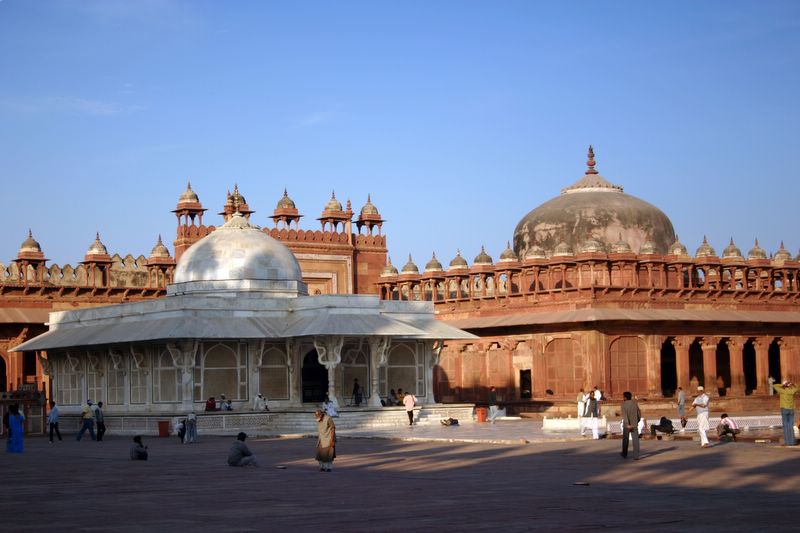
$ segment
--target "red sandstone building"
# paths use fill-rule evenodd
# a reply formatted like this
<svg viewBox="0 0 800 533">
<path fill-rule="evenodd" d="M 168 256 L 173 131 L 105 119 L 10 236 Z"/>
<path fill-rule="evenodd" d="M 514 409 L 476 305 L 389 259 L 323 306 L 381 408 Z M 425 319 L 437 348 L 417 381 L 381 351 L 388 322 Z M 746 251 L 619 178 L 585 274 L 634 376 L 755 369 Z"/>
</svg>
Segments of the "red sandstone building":
<svg viewBox="0 0 800 533">
<path fill-rule="evenodd" d="M 781 246 L 771 257 L 756 242 L 745 257 L 731 240 L 720 256 L 705 240 L 692 257 L 678 240 L 669 218 L 656 207 L 627 193 L 598 174 L 591 148 L 587 171 L 581 179 L 522 218 L 514 233 L 514 247 L 508 246 L 496 263 L 482 250 L 470 266 L 459 253 L 445 269 L 434 255 L 421 272 L 411 260 L 399 271 L 387 261 L 386 237 L 381 233 L 383 220 L 369 198 L 356 217 L 348 201 L 344 208 L 333 194 L 318 218 L 321 230 L 300 230 L 300 212 L 285 192 L 271 215 L 272 227 L 263 231 L 288 246 L 299 261 L 310 294 L 378 293 L 382 299 L 433 300 L 438 318 L 481 337 L 479 341 L 447 342 L 434 375 L 435 398 L 443 402 L 484 401 L 489 386 L 496 386 L 504 400 L 574 399 L 579 389 L 597 385 L 612 399 L 626 390 L 651 398 L 671 396 L 677 388 L 703 383 L 710 392 L 737 397 L 768 394 L 768 379 L 800 375 L 800 262 Z M 18 344 L 45 331 L 49 311 L 162 297 L 177 260 L 192 244 L 216 228 L 202 223 L 206 209 L 189 185 L 174 210 L 178 221 L 174 259 L 159 238 L 148 258 L 109 254 L 98 235 L 78 267 L 48 265 L 43 251 L 30 233 L 9 267 L 0 264 L 0 388 L 41 388 L 48 378 L 35 354 L 10 351 Z M 255 216 L 236 186 L 219 213 L 225 221 L 237 210 L 249 218 Z"/>
</svg>

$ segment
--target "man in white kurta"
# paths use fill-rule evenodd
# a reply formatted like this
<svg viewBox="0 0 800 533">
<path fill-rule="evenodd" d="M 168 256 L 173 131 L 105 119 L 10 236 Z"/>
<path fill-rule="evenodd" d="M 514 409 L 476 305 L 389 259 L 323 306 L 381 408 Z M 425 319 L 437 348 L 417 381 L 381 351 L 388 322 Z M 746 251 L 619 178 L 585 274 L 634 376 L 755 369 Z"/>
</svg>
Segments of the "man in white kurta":
<svg viewBox="0 0 800 533">
<path fill-rule="evenodd" d="M 709 442 L 707 432 L 709 429 L 709 406 L 710 400 L 708 396 L 705 392 L 703 386 L 697 386 L 698 396 L 693 400 L 692 407 L 696 412 L 696 419 L 701 442 L 701 447 L 705 448 L 709 447 Z"/>
</svg>

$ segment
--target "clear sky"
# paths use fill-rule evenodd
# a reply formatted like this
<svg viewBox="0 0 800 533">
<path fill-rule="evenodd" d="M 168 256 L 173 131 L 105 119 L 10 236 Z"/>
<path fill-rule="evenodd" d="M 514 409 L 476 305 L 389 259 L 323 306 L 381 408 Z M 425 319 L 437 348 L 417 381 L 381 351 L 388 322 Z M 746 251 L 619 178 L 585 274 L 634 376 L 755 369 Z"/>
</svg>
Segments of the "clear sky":
<svg viewBox="0 0 800 533">
<path fill-rule="evenodd" d="M 189 180 L 209 213 L 205 223 L 217 224 L 226 193 L 236 182 L 255 214 L 254 223 L 266 225 L 285 187 L 305 217 L 300 227 L 312 230 L 332 190 L 357 211 L 370 195 L 384 217 L 390 257 L 401 267 L 410 252 L 421 267 L 434 251 L 446 265 L 459 247 L 470 263 L 483 244 L 496 261 L 521 217 L 584 175 L 587 145 L 594 144 L 599 173 L 631 194 L 655 204 L 670 217 L 682 241 L 693 254 L 705 235 L 720 254 L 732 236 L 745 254 L 756 237 L 769 253 L 783 240 L 793 255 L 799 252 L 800 1 L 645 2 L 429 1 L 247 2 L 143 0 L 0 0 L 0 173 L 3 199 L 0 262 L 10 263 L 30 228 L 51 262 L 77 264 L 98 232 L 111 253 L 148 255 L 160 233 L 172 252 L 177 220 L 171 212 Z"/>
</svg>

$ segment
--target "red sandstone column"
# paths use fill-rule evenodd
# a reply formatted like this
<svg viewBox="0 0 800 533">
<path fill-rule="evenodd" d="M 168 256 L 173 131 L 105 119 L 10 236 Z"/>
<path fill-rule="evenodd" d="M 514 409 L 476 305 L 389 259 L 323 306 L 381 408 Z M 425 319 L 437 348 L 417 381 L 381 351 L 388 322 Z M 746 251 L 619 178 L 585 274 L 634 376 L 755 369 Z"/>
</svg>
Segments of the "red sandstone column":
<svg viewBox="0 0 800 533">
<path fill-rule="evenodd" d="M 690 376 L 689 375 L 689 351 L 690 343 L 684 338 L 675 338 L 672 341 L 676 354 L 676 367 L 678 386 L 682 387 L 684 391 L 689 391 Z"/>
<path fill-rule="evenodd" d="M 647 357 L 647 384 L 648 396 L 652 398 L 659 398 L 663 397 L 663 391 L 661 387 L 661 376 L 662 372 L 661 363 L 661 346 L 665 338 L 651 335 L 646 337 Z"/>
<path fill-rule="evenodd" d="M 768 350 L 769 346 L 769 339 L 765 337 L 761 337 L 754 339 L 753 343 L 756 353 L 756 362 L 757 384 L 756 394 L 761 395 L 769 395 L 769 385 L 768 381 L 769 373 Z"/>
<path fill-rule="evenodd" d="M 731 376 L 731 394 L 734 396 L 744 396 L 745 387 L 744 378 L 743 353 L 743 347 L 747 338 L 737 337 L 726 340 L 729 351 Z"/>
<path fill-rule="evenodd" d="M 718 392 L 716 386 L 717 369 L 716 360 L 716 352 L 717 346 L 716 339 L 710 338 L 704 338 L 701 343 L 701 347 L 703 352 L 704 384 L 705 392 L 710 396 L 718 396 Z"/>
<path fill-rule="evenodd" d="M 790 338 L 782 338 L 778 343 L 780 350 L 780 361 L 782 378 L 783 380 L 790 379 L 795 382 L 798 378 L 797 373 L 797 344 Z"/>
</svg>

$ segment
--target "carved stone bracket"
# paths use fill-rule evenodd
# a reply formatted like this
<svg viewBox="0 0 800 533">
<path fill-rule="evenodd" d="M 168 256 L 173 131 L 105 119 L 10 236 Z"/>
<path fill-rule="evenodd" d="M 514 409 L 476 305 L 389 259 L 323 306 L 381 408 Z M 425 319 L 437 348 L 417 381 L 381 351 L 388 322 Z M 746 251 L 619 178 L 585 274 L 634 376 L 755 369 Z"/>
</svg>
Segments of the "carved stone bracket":
<svg viewBox="0 0 800 533">
<path fill-rule="evenodd" d="M 147 366 L 147 359 L 146 354 L 140 351 L 137 351 L 135 346 L 131 345 L 129 348 L 132 359 L 134 365 L 138 370 L 142 370 L 145 375 L 149 374 L 149 370 Z"/>
<path fill-rule="evenodd" d="M 313 342 L 318 354 L 318 359 L 319 363 L 329 370 L 336 367 L 341 361 L 341 352 L 344 342 L 344 336 L 329 336 L 325 337 L 315 337 Z"/>
<path fill-rule="evenodd" d="M 373 368 L 376 368 L 386 366 L 388 361 L 388 348 L 391 341 L 391 337 L 373 337 L 369 339 L 370 354 L 372 359 Z"/>
<path fill-rule="evenodd" d="M 124 355 L 121 348 L 109 348 L 108 353 L 109 359 L 114 370 L 125 370 L 124 361 Z"/>
<path fill-rule="evenodd" d="M 199 346 L 199 341 L 195 338 L 194 340 L 175 342 L 167 342 L 167 349 L 171 356 L 175 367 L 181 369 L 185 373 L 190 373 L 194 367 L 197 350 Z"/>
<path fill-rule="evenodd" d="M 68 350 L 66 353 L 66 360 L 71 372 L 75 373 L 79 371 L 80 367 L 80 360 L 78 357 L 74 357 Z"/>
<path fill-rule="evenodd" d="M 97 373 L 98 375 L 103 376 L 103 371 L 100 358 L 98 357 L 96 353 L 87 350 L 86 354 L 88 365 L 88 369 L 92 371 Z"/>
<path fill-rule="evenodd" d="M 53 376 L 53 370 L 51 362 L 46 358 L 43 357 L 41 352 L 36 352 L 39 363 L 42 368 L 44 373 L 48 376 Z"/>
<path fill-rule="evenodd" d="M 265 339 L 259 340 L 253 340 L 248 342 L 248 352 L 254 354 L 254 364 L 252 368 L 252 373 L 258 373 L 259 369 L 263 364 L 263 360 L 265 344 Z"/>
</svg>

